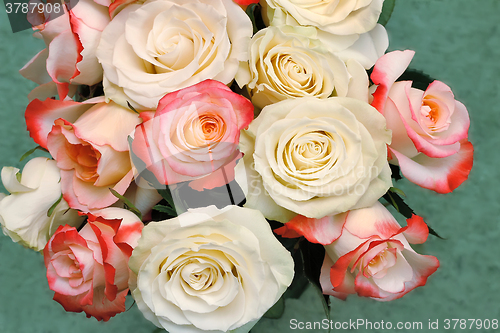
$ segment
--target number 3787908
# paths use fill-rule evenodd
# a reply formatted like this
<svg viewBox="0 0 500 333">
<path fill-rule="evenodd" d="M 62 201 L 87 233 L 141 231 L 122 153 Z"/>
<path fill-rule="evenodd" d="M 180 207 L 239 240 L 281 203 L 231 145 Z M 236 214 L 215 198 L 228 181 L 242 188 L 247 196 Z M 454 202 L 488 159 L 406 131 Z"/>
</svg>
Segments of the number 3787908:
<svg viewBox="0 0 500 333">
<path fill-rule="evenodd" d="M 25 14 L 32 13 L 46 14 L 55 13 L 57 14 L 63 11 L 61 3 L 57 3 L 53 4 L 49 2 L 48 3 L 38 2 L 20 3 L 14 2 L 16 3 L 5 3 L 6 9 L 6 14 L 16 13 L 14 14 L 23 13 Z"/>
</svg>

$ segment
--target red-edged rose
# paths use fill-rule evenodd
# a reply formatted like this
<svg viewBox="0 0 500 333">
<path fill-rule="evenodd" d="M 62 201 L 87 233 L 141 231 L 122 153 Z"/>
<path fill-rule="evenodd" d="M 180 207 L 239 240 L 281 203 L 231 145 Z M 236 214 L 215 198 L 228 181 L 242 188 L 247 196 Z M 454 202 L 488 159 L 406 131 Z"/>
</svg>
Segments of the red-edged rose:
<svg viewBox="0 0 500 333">
<path fill-rule="evenodd" d="M 439 266 L 439 262 L 435 257 L 416 253 L 408 243 L 418 244 L 425 242 L 429 233 L 427 226 L 421 217 L 415 215 L 407 220 L 408 226 L 401 228 L 389 211 L 378 201 L 373 207 L 350 211 L 346 214 L 342 232 L 339 238 L 331 244 L 325 246 L 326 254 L 321 273 L 320 281 L 323 289 L 322 293 L 344 299 L 350 294 L 357 294 L 364 297 L 369 297 L 381 301 L 388 301 L 399 298 L 415 288 L 426 284 L 427 279 Z"/>
<path fill-rule="evenodd" d="M 140 237 L 143 224 L 134 214 L 129 211 L 118 208 L 107 208 L 87 215 L 87 224 L 79 231 L 75 228 L 67 225 L 59 227 L 47 244 L 44 250 L 44 259 L 47 270 L 47 277 L 50 289 L 55 291 L 54 299 L 62 305 L 66 311 L 77 312 L 84 311 L 87 316 L 106 321 L 118 313 L 125 311 L 125 298 L 129 290 L 128 283 L 129 272 L 128 263 L 129 258 Z"/>
<path fill-rule="evenodd" d="M 376 63 L 370 78 L 378 86 L 374 94 L 372 105 L 382 113 L 387 121 L 387 128 L 392 130 L 392 140 L 389 150 L 390 163 L 399 165 L 404 176 L 411 181 L 422 187 L 433 190 L 439 193 L 447 193 L 452 191 L 467 179 L 473 164 L 473 146 L 468 140 L 468 131 L 470 122 L 467 110 L 463 104 L 456 100 L 450 88 L 445 84 L 439 81 L 432 82 L 425 91 L 412 87 L 412 81 L 395 81 L 404 72 L 414 55 L 414 51 L 395 51 L 382 56 Z"/>
</svg>

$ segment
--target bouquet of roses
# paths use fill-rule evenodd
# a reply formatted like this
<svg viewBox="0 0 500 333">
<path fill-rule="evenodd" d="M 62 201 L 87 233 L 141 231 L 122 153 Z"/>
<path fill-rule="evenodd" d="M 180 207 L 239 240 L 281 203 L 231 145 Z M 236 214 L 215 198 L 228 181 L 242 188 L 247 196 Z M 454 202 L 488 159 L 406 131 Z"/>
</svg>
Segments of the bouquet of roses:
<svg viewBox="0 0 500 333">
<path fill-rule="evenodd" d="M 38 11 L 27 13 L 36 35 L 48 46 L 20 70 L 21 74 L 39 85 L 30 93 L 25 115 L 28 132 L 38 146 L 22 158 L 39 148 L 51 156 L 30 159 L 22 170 L 4 166 L 0 176 L 10 195 L 0 198 L 0 221 L 4 233 L 24 246 L 43 253 L 49 287 L 66 311 L 83 312 L 104 322 L 124 310 L 129 292 L 147 320 L 171 332 L 248 332 L 262 316 L 280 317 L 285 297 L 297 297 L 310 283 L 319 290 L 328 315 L 329 295 L 344 299 L 350 294 L 386 301 L 397 299 L 424 283 L 440 264 L 435 257 L 416 253 L 410 245 L 424 243 L 430 233 L 438 236 L 405 202 L 404 193 L 392 184 L 403 177 L 428 190 L 448 194 L 466 180 L 473 164 L 473 146 L 468 140 L 469 119 L 466 107 L 455 98 L 449 86 L 418 71 L 407 69 L 415 52 L 409 50 L 386 53 L 388 38 L 385 27 L 394 6 L 394 0 L 293 1 L 289 0 L 86 0 L 61 2 L 61 13 Z M 394 216 L 404 216 L 407 225 L 401 226 Z"/>
</svg>

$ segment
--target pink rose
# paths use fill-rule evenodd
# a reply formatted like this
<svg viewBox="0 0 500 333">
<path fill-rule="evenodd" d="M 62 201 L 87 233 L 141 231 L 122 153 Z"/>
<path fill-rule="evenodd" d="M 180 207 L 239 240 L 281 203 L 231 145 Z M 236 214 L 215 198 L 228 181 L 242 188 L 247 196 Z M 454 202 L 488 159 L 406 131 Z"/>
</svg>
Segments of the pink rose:
<svg viewBox="0 0 500 333">
<path fill-rule="evenodd" d="M 392 130 L 392 142 L 389 148 L 389 154 L 390 162 L 399 165 L 404 176 L 420 186 L 441 193 L 447 193 L 452 191 L 467 179 L 473 164 L 473 145 L 467 140 L 470 121 L 467 110 L 463 104 L 455 100 L 454 96 L 450 88 L 440 81 L 433 81 L 425 91 L 411 87 L 412 81 L 394 81 L 405 71 L 413 56 L 415 51 L 395 51 L 382 56 L 375 65 L 371 77 L 372 81 L 378 85 L 372 104 L 376 108 L 384 115 L 387 121 L 387 128 Z"/>
<path fill-rule="evenodd" d="M 61 187 L 64 198 L 71 208 L 87 211 L 107 207 L 118 200 L 108 189 L 111 188 L 123 195 L 131 183 L 133 176 L 127 137 L 140 122 L 139 116 L 132 111 L 112 103 L 102 103 L 92 104 L 90 100 L 83 103 L 47 99 L 43 101 L 35 100 L 29 105 L 26 111 L 27 126 L 32 138 L 43 147 L 48 149 L 61 171 Z"/>
<path fill-rule="evenodd" d="M 20 71 L 23 76 L 41 85 L 37 90 L 48 96 L 54 95 L 58 92 L 61 100 L 68 94 L 69 84 L 77 84 L 94 85 L 102 80 L 103 70 L 96 57 L 95 53 L 102 31 L 110 21 L 107 7 L 103 6 L 92 0 L 70 0 L 68 9 L 67 4 L 62 5 L 61 10 L 65 13 L 55 18 L 49 16 L 51 14 L 40 14 L 41 16 L 32 16 L 28 19 L 34 26 L 36 37 L 43 39 L 47 47 L 31 59 Z"/>
<path fill-rule="evenodd" d="M 340 237 L 330 244 L 325 246 L 326 254 L 321 273 L 320 281 L 323 289 L 322 293 L 344 299 L 350 294 L 356 294 L 382 301 L 388 301 L 399 298 L 419 286 L 425 285 L 428 277 L 438 269 L 440 263 L 435 257 L 417 254 L 408 243 L 420 244 L 426 241 L 428 234 L 428 229 L 421 217 L 415 215 L 407 220 L 408 226 L 401 228 L 389 211 L 378 201 L 373 207 L 350 211 L 342 216 L 343 227 Z M 321 233 L 321 229 L 317 229 L 316 233 Z"/>
<path fill-rule="evenodd" d="M 239 142 L 240 130 L 249 125 L 253 118 L 253 105 L 249 100 L 231 91 L 226 85 L 214 80 L 206 80 L 195 85 L 168 94 L 160 100 L 156 112 L 142 112 L 141 117 L 145 121 L 136 128 L 132 145 L 132 151 L 145 165 L 148 170 L 153 173 L 160 184 L 169 185 L 187 181 L 191 181 L 190 185 L 194 188 L 213 188 L 226 184 L 234 178 L 234 163 L 241 156 L 237 146 Z M 140 166 L 134 165 L 140 170 Z"/>
<path fill-rule="evenodd" d="M 129 290 L 128 283 L 129 272 L 128 261 L 140 237 L 143 224 L 134 214 L 129 211 L 118 208 L 108 208 L 87 215 L 87 224 L 78 232 L 76 228 L 67 225 L 59 227 L 47 244 L 44 250 L 44 259 L 47 270 L 47 277 L 50 289 L 55 291 L 54 299 L 62 305 L 66 311 L 77 312 L 84 311 L 88 317 L 92 316 L 99 320 L 107 321 L 111 317 L 118 313 L 125 311 L 125 298 Z"/>
</svg>

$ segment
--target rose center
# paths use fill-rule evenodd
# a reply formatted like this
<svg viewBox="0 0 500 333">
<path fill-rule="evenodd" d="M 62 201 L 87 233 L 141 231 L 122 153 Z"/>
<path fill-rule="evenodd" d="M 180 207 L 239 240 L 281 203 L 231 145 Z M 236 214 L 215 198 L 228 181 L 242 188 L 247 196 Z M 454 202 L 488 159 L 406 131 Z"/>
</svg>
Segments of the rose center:
<svg viewBox="0 0 500 333">
<path fill-rule="evenodd" d="M 434 100 L 429 96 L 424 97 L 420 111 L 424 125 L 432 132 L 440 132 L 445 130 L 449 127 L 451 122 L 448 114 L 447 110 L 443 110 L 443 106 Z"/>
<path fill-rule="evenodd" d="M 221 141 L 226 131 L 227 127 L 223 119 L 219 115 L 211 114 L 204 114 L 193 119 L 190 123 L 186 124 L 184 131 L 187 143 L 196 147 L 205 147 Z"/>
<path fill-rule="evenodd" d="M 69 158 L 74 162 L 73 166 L 76 172 L 77 177 L 84 181 L 89 182 L 95 182 L 99 176 L 97 172 L 98 163 L 101 156 L 101 153 L 95 149 L 89 144 L 85 143 L 76 144 L 72 144 L 66 141 L 66 151 Z"/>
<path fill-rule="evenodd" d="M 287 156 L 291 156 L 291 160 L 295 169 L 300 171 L 312 168 L 316 168 L 320 167 L 329 161 L 334 147 L 330 136 L 326 133 L 322 131 L 317 131 L 308 133 L 289 143 L 284 151 L 285 160 L 287 160 Z"/>
</svg>

